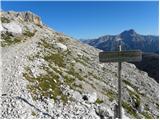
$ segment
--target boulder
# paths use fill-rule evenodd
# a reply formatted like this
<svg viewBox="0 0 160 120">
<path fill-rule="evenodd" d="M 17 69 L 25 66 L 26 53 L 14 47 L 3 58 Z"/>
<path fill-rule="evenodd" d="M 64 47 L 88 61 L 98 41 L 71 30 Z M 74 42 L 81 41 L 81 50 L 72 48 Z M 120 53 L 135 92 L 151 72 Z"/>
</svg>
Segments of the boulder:
<svg viewBox="0 0 160 120">
<path fill-rule="evenodd" d="M 142 113 L 144 111 L 144 107 L 141 103 L 138 108 L 138 112 Z"/>
<path fill-rule="evenodd" d="M 67 46 L 61 43 L 56 43 L 52 46 L 57 49 L 59 50 L 57 51 L 63 52 L 67 50 Z"/>
<path fill-rule="evenodd" d="M 5 30 L 4 29 L 2 26 L 2 25 L 0 25 L 0 32 Z"/>
<path fill-rule="evenodd" d="M 101 119 L 109 119 L 107 118 L 111 119 L 114 118 L 114 114 L 112 110 L 107 106 L 103 105 L 101 105 L 97 107 L 96 110 L 97 115 L 99 115 Z"/>
<path fill-rule="evenodd" d="M 22 27 L 15 22 L 9 22 L 11 23 L 6 23 L 2 24 L 3 29 L 2 30 L 13 33 L 14 34 L 22 34 Z"/>
<path fill-rule="evenodd" d="M 75 91 L 72 93 L 72 98 L 73 98 L 77 101 L 81 101 L 79 102 L 83 101 L 82 96 L 79 92 Z"/>
</svg>

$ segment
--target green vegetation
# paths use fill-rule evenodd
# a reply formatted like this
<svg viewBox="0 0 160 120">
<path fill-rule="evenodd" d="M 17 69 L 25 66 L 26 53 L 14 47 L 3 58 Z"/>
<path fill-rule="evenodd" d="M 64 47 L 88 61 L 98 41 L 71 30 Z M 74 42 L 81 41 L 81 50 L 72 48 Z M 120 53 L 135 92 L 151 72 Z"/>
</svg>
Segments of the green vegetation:
<svg viewBox="0 0 160 120">
<path fill-rule="evenodd" d="M 54 47 L 52 45 L 48 43 L 46 39 L 41 39 L 41 42 L 38 42 L 39 47 L 43 47 L 42 46 L 45 48 L 46 48 L 50 49 Z"/>
<path fill-rule="evenodd" d="M 65 67 L 64 60 L 64 55 L 60 53 L 56 53 L 52 51 L 53 52 L 47 51 L 46 50 L 45 56 L 44 54 L 43 59 L 50 63 L 50 64 L 54 63 L 58 66 L 61 67 Z M 41 38 L 41 42 L 38 43 L 39 47 L 44 47 L 45 48 L 52 49 L 53 51 L 53 46 L 46 41 L 48 40 L 42 39 Z"/>
<path fill-rule="evenodd" d="M 140 105 L 141 100 L 140 95 L 135 86 L 130 83 L 129 81 L 125 80 L 122 81 L 127 85 L 130 86 L 135 90 L 133 91 L 132 91 L 128 89 L 129 95 L 135 98 L 136 99 L 135 103 L 136 101 L 135 106 L 137 109 Z"/>
<path fill-rule="evenodd" d="M 87 63 L 80 59 L 75 59 L 75 61 L 80 63 L 84 65 L 85 66 L 87 66 Z"/>
<path fill-rule="evenodd" d="M 146 119 L 153 119 L 153 116 L 151 115 L 152 114 L 147 111 L 145 111 L 141 113 L 145 118 Z"/>
<path fill-rule="evenodd" d="M 13 42 L 14 40 L 14 43 L 18 43 L 21 42 L 21 38 L 17 37 L 18 38 L 14 38 Z"/>
<path fill-rule="evenodd" d="M 78 87 L 82 89 L 83 88 L 81 84 L 78 85 L 74 83 L 73 84 L 74 87 Z"/>
<path fill-rule="evenodd" d="M 100 80 L 100 77 L 99 77 L 92 72 L 88 72 L 89 75 L 92 76 L 94 76 L 92 77 L 98 80 Z"/>
<path fill-rule="evenodd" d="M 104 102 L 105 101 L 101 100 L 98 98 L 95 103 L 100 104 Z"/>
<path fill-rule="evenodd" d="M 36 116 L 36 114 L 33 110 L 32 112 L 32 116 Z"/>
<path fill-rule="evenodd" d="M 66 41 L 70 39 L 68 38 L 62 37 L 58 37 L 57 39 L 59 42 L 64 43 Z"/>
<path fill-rule="evenodd" d="M 47 55 L 44 55 L 44 60 L 48 61 L 49 63 L 53 63 L 53 62 L 60 67 L 65 67 L 64 60 L 64 58 L 62 54 L 56 53 L 51 53 Z"/>
<path fill-rule="evenodd" d="M 135 118 L 137 118 L 137 114 L 135 110 L 133 108 L 129 103 L 123 101 L 122 103 L 122 107 L 123 105 L 124 109 L 128 110 L 126 111 Z"/>
<path fill-rule="evenodd" d="M 10 20 L 9 19 L 5 17 L 1 17 L 1 22 L 4 23 L 10 23 Z"/>
<path fill-rule="evenodd" d="M 139 93 L 134 92 L 129 90 L 129 92 L 130 96 L 134 97 L 136 99 L 135 103 L 136 101 L 135 106 L 137 108 L 139 108 L 141 100 L 139 95 L 137 94 Z"/>
<path fill-rule="evenodd" d="M 68 72 L 68 74 L 70 74 L 74 76 L 80 80 L 84 80 L 84 79 L 79 73 L 75 72 L 74 68 L 72 67 L 71 67 Z"/>
<path fill-rule="evenodd" d="M 137 87 L 132 84 L 129 82 L 131 80 L 122 80 L 126 85 L 131 86 L 138 94 Z"/>
<path fill-rule="evenodd" d="M 68 98 L 65 94 L 64 96 L 60 88 L 60 84 L 61 84 L 59 80 L 58 81 L 59 77 L 59 76 L 54 73 L 53 71 L 49 70 L 49 68 L 45 67 L 43 68 L 46 70 L 47 74 L 38 76 L 36 77 L 34 77 L 30 69 L 31 68 L 27 68 L 25 69 L 26 71 L 27 72 L 23 73 L 23 77 L 30 82 L 30 86 L 29 84 L 28 89 L 32 92 L 33 96 L 31 96 L 35 99 L 39 99 L 33 94 L 40 94 L 42 96 L 47 97 L 51 97 L 49 98 L 56 100 L 57 98 L 55 97 L 60 96 L 62 101 L 65 103 L 68 101 Z M 36 83 L 36 84 L 33 83 L 37 82 Z M 35 92 L 37 91 L 38 93 Z"/>
<path fill-rule="evenodd" d="M 112 101 L 116 99 L 117 95 L 117 93 L 111 90 L 107 90 L 104 94 L 109 97 L 109 100 Z"/>
<path fill-rule="evenodd" d="M 132 86 L 130 87 L 135 87 L 128 81 L 130 80 L 123 80 L 123 82 L 127 85 Z"/>
<path fill-rule="evenodd" d="M 5 34 L 1 34 L 1 36 L 4 41 L 1 42 L 1 46 L 3 47 L 12 45 L 13 44 L 19 43 L 23 40 L 19 37 L 14 37 L 11 33 L 7 32 Z"/>
<path fill-rule="evenodd" d="M 34 32 L 30 32 L 29 30 L 26 31 L 22 34 L 29 37 L 33 37 L 35 34 Z"/>
<path fill-rule="evenodd" d="M 61 53 L 57 53 L 57 51 L 53 48 L 52 44 L 48 44 L 50 43 L 45 39 L 41 39 L 41 40 L 38 44 L 39 47 L 45 48 L 43 52 L 42 50 L 41 57 L 47 62 L 48 62 L 49 67 L 43 66 L 41 66 L 40 69 L 46 70 L 47 74 L 34 77 L 30 69 L 26 69 L 26 71 L 23 75 L 30 83 L 29 87 L 27 88 L 31 91 L 33 99 L 39 99 L 35 96 L 39 93 L 41 96 L 48 97 L 49 97 L 55 100 L 60 97 L 60 99 L 64 102 L 62 103 L 66 103 L 70 98 L 63 94 L 60 87 L 62 83 L 63 84 L 70 86 L 70 88 L 78 91 L 81 92 L 79 88 L 82 88 L 82 85 L 76 85 L 75 82 L 76 78 L 80 80 L 81 80 L 85 79 L 77 72 L 75 70 L 73 66 L 69 64 L 65 65 L 65 60 L 67 60 L 67 56 L 65 59 L 66 54 L 68 55 L 72 52 L 69 51 Z M 37 55 L 34 55 L 27 58 L 32 61 L 37 57 L 35 56 L 40 57 L 38 53 Z M 66 68 L 67 70 L 67 74 L 63 74 L 62 68 Z M 59 74 L 63 80 L 65 81 L 60 81 L 59 78 Z M 69 54 L 67 53 L 69 52 Z M 68 65 L 70 66 L 67 66 Z"/>
<path fill-rule="evenodd" d="M 75 79 L 70 77 L 66 75 L 65 77 L 64 75 L 64 82 L 71 86 L 72 84 L 75 80 Z"/>
</svg>

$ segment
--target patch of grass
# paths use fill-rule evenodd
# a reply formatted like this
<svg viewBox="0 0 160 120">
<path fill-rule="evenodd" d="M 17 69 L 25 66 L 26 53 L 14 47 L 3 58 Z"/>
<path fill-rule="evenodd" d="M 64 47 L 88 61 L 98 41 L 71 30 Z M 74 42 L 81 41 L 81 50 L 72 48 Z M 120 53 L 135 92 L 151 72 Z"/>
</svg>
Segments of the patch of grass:
<svg viewBox="0 0 160 120">
<path fill-rule="evenodd" d="M 101 100 L 98 98 L 95 103 L 100 104 L 104 102 L 105 101 Z"/>
<path fill-rule="evenodd" d="M 57 40 L 62 43 L 66 41 L 67 39 L 63 37 L 58 37 Z"/>
<path fill-rule="evenodd" d="M 65 77 L 64 75 L 64 82 L 71 86 L 72 84 L 75 80 L 75 79 L 70 77 L 66 75 Z"/>
<path fill-rule="evenodd" d="M 133 85 L 128 81 L 130 80 L 122 80 L 125 84 L 130 86 L 133 87 Z"/>
<path fill-rule="evenodd" d="M 125 84 L 132 87 L 133 89 L 134 87 L 134 90 L 138 92 L 137 89 L 137 87 L 130 83 L 129 80 L 122 80 Z"/>
<path fill-rule="evenodd" d="M 64 54 L 63 53 L 59 53 L 53 52 L 54 50 L 52 44 L 49 44 L 46 39 L 41 39 L 41 42 L 38 43 L 39 47 L 42 47 L 47 48 L 51 50 L 52 50 L 52 52 L 50 51 L 46 51 L 43 57 L 43 59 L 51 64 L 53 63 L 58 66 L 61 67 L 65 67 L 66 66 L 64 60 Z"/>
<path fill-rule="evenodd" d="M 33 37 L 35 34 L 34 32 L 30 32 L 29 30 L 26 31 L 22 34 L 29 37 Z"/>
<path fill-rule="evenodd" d="M 22 40 L 22 38 L 18 37 L 14 37 L 11 33 L 7 32 L 5 34 L 1 34 L 1 36 L 4 41 L 1 42 L 1 46 L 3 47 L 12 45 L 13 44 L 20 43 Z"/>
<path fill-rule="evenodd" d="M 140 95 L 138 93 L 137 94 L 135 90 L 135 92 L 133 91 L 128 90 L 128 91 L 130 95 L 131 96 L 135 98 L 136 99 L 135 108 L 137 108 L 138 109 L 140 105 L 141 101 Z"/>
<path fill-rule="evenodd" d="M 98 80 L 100 80 L 100 77 L 99 77 L 92 72 L 88 72 L 89 75 L 94 76 L 92 77 Z"/>
<path fill-rule="evenodd" d="M 131 87 L 139 94 L 139 90 L 138 92 L 137 87 L 130 83 L 129 80 L 122 80 L 125 84 Z"/>
<path fill-rule="evenodd" d="M 104 94 L 108 97 L 109 97 L 109 100 L 112 101 L 116 99 L 117 97 L 117 93 L 111 90 L 107 90 Z"/>
<path fill-rule="evenodd" d="M 68 74 L 70 74 L 74 76 L 80 80 L 81 80 L 81 81 L 85 79 L 78 73 L 76 72 L 75 71 L 73 67 L 71 67 L 68 72 Z"/>
<path fill-rule="evenodd" d="M 48 43 L 46 39 L 41 39 L 41 42 L 38 42 L 39 47 L 40 46 L 44 46 L 42 47 L 47 48 L 50 49 L 54 47 L 52 45 Z"/>
<path fill-rule="evenodd" d="M 122 101 L 122 107 L 123 105 L 124 109 L 128 110 L 126 111 L 135 118 L 137 118 L 137 116 L 138 116 L 136 112 L 129 103 Z"/>
<path fill-rule="evenodd" d="M 22 41 L 19 37 L 15 38 L 14 38 L 13 42 L 14 40 L 14 43 L 18 43 Z"/>
<path fill-rule="evenodd" d="M 12 40 L 13 35 L 11 33 L 7 32 L 5 34 L 1 34 L 1 37 L 4 41 L 1 42 L 1 46 L 4 47 L 8 45 L 12 44 L 13 41 Z"/>
<path fill-rule="evenodd" d="M 64 56 L 62 54 L 58 53 L 51 53 L 47 55 L 44 55 L 44 60 L 48 61 L 50 63 L 54 62 L 54 63 L 60 67 L 65 67 L 64 60 Z"/>
<path fill-rule="evenodd" d="M 5 17 L 1 17 L 1 22 L 4 23 L 10 23 L 10 20 L 9 19 Z"/>
<path fill-rule="evenodd" d="M 147 111 L 145 111 L 141 113 L 145 118 L 146 119 L 154 119 L 152 115 L 152 114 Z"/>
<path fill-rule="evenodd" d="M 33 110 L 32 112 L 32 116 L 36 116 L 36 114 Z"/>
<path fill-rule="evenodd" d="M 78 85 L 74 83 L 73 84 L 74 87 L 78 87 L 82 89 L 83 88 L 81 84 Z"/>
<path fill-rule="evenodd" d="M 61 101 L 62 99 L 63 103 L 66 103 L 68 100 L 67 96 L 62 93 L 60 86 L 61 84 L 59 80 L 59 76 L 54 73 L 53 71 L 49 70 L 49 68 L 45 67 L 45 69 L 47 73 L 48 74 L 42 75 L 40 75 L 36 77 L 33 76 L 32 72 L 29 67 L 25 69 L 26 71 L 27 72 L 23 73 L 23 77 L 30 82 L 31 82 L 30 86 L 28 86 L 29 90 L 31 91 L 33 95 L 37 93 L 34 92 L 38 90 L 38 94 L 40 94 L 42 96 L 46 97 L 50 97 L 52 99 L 56 100 L 57 98 L 55 97 L 60 96 L 61 96 Z M 34 99 L 38 99 L 40 98 L 36 98 L 34 95 Z M 34 83 L 36 82 L 36 84 L 32 84 Z"/>
<path fill-rule="evenodd" d="M 82 60 L 78 59 L 75 59 L 75 61 L 80 63 L 84 65 L 85 66 L 87 66 L 87 63 Z"/>
</svg>

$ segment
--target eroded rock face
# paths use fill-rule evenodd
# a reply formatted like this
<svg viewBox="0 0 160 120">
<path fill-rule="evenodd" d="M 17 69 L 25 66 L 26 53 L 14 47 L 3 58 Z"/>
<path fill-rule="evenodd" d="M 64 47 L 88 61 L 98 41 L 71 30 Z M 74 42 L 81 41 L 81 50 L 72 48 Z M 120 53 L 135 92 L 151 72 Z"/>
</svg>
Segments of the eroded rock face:
<svg viewBox="0 0 160 120">
<path fill-rule="evenodd" d="M 37 25 L 41 26 L 42 24 L 39 17 L 34 17 L 36 18 L 33 18 L 34 23 Z"/>
<path fill-rule="evenodd" d="M 20 37 L 18 37 L 6 32 L 3 33 L 2 41 L 8 45 L 2 46 L 2 83 L 3 81 L 2 90 L 1 109 L 2 113 L 0 118 L 51 118 L 80 119 L 84 118 L 88 119 L 111 118 L 115 118 L 115 110 L 113 109 L 116 104 L 117 96 L 117 63 L 99 64 L 98 53 L 101 51 L 89 46 L 81 43 L 68 36 L 56 32 L 49 27 L 36 25 L 34 24 L 40 20 L 36 21 L 32 19 L 37 16 L 35 14 L 23 12 L 21 13 L 11 11 L 13 12 L 3 12 L 4 19 L 3 20 L 2 25 L 15 23 L 22 28 L 22 33 Z M 124 62 L 122 65 L 122 80 L 123 84 L 122 88 L 123 110 L 123 118 L 158 118 L 159 111 L 158 94 L 158 84 L 145 73 L 139 70 L 131 64 Z M 15 32 L 12 27 L 7 27 L 8 31 Z"/>
<path fill-rule="evenodd" d="M 21 22 L 23 21 L 26 22 L 32 22 L 36 25 L 42 26 L 43 25 L 41 20 L 39 16 L 36 15 L 31 12 L 19 12 L 9 11 L 8 13 L 7 11 L 7 15 L 5 12 L 1 12 L 1 17 L 10 19 Z"/>
</svg>

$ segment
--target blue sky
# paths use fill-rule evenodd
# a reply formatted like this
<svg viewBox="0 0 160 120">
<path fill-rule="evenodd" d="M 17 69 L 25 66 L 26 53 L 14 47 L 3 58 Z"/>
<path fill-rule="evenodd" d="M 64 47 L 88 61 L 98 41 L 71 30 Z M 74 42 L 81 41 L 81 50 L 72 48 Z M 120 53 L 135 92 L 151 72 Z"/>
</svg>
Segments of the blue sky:
<svg viewBox="0 0 160 120">
<path fill-rule="evenodd" d="M 150 1 L 143 2 L 145 1 L 137 2 L 139 1 L 131 2 L 132 1 L 118 2 L 105 1 L 97 2 L 88 2 L 84 1 L 78 2 L 63 2 L 65 1 L 58 2 L 52 1 L 38 2 L 34 1 L 22 2 L 18 1 L 14 2 L 9 1 L 11 2 L 2 2 L 2 9 L 6 11 L 10 10 L 19 11 L 31 11 L 40 16 L 41 16 L 42 21 L 50 27 L 54 29 L 59 32 L 62 32 L 73 37 L 78 39 L 83 38 L 96 38 L 102 35 L 111 34 L 118 34 L 123 31 L 126 30 L 131 29 L 135 29 L 136 32 L 143 34 L 147 34 L 158 35 L 158 1 L 153 1 L 148 2 Z"/>
</svg>

